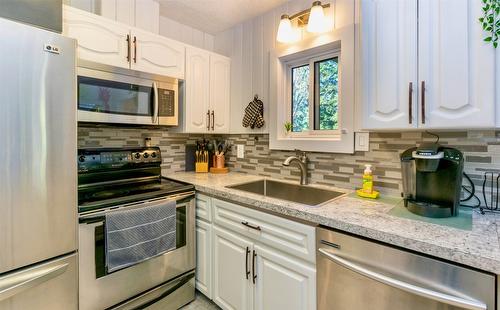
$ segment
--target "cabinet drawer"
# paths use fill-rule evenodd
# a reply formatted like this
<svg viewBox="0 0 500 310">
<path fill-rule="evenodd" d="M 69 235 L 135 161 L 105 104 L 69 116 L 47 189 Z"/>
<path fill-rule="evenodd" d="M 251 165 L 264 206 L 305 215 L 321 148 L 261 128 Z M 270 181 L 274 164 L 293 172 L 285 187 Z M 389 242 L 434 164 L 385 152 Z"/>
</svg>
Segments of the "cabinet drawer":
<svg viewBox="0 0 500 310">
<path fill-rule="evenodd" d="M 271 247 L 300 258 L 315 264 L 315 227 L 303 224 L 259 211 L 217 199 L 212 199 L 213 215 L 213 220 L 216 225 L 232 230 L 252 239 L 258 241 Z"/>
<path fill-rule="evenodd" d="M 210 203 L 211 202 L 211 198 L 205 195 L 201 194 L 196 194 L 196 218 L 205 220 L 207 222 L 211 223 L 212 219 Z"/>
</svg>

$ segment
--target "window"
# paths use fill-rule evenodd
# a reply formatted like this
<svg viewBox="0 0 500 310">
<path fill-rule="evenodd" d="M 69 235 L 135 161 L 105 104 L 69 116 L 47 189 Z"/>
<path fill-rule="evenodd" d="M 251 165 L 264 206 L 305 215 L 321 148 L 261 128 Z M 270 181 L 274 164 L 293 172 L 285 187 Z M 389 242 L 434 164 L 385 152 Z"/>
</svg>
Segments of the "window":
<svg viewBox="0 0 500 310">
<path fill-rule="evenodd" d="M 290 118 L 292 135 L 299 136 L 319 134 L 324 136 L 326 134 L 335 135 L 339 129 L 339 71 L 338 69 L 339 57 L 338 53 L 334 54 L 329 54 L 292 62 L 288 64 L 288 70 L 290 93 Z"/>
<path fill-rule="evenodd" d="M 314 83 L 315 90 L 314 93 L 314 130 L 338 130 L 338 57 L 337 57 L 315 62 L 314 67 L 315 76 Z"/>
<path fill-rule="evenodd" d="M 355 26 L 351 25 L 316 37 L 304 38 L 299 44 L 279 45 L 270 51 L 269 58 L 269 134 L 269 141 L 270 149 L 277 150 L 289 150 L 298 149 L 311 152 L 354 153 L 356 121 L 355 116 L 356 101 L 355 94 L 356 87 L 355 64 Z"/>
<path fill-rule="evenodd" d="M 301 132 L 309 128 L 309 99 L 310 73 L 310 69 L 309 65 L 302 65 L 304 66 L 295 67 L 291 69 L 292 79 L 292 113 L 291 117 L 292 129 L 293 132 Z"/>
</svg>

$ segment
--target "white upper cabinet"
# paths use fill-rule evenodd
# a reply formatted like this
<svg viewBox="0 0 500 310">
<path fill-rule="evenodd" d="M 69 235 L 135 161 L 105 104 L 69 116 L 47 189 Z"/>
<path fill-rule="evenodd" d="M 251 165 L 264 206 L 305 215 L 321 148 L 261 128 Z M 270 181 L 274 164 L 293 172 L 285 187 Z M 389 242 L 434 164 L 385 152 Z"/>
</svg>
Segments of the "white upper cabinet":
<svg viewBox="0 0 500 310">
<path fill-rule="evenodd" d="M 491 44 L 483 42 L 484 33 L 478 19 L 482 16 L 481 1 L 475 0 L 419 0 L 419 48 L 420 126 L 426 128 L 454 128 L 495 127 L 495 51 Z"/>
<path fill-rule="evenodd" d="M 190 133 L 203 133 L 207 132 L 218 133 L 229 133 L 230 103 L 230 59 L 204 50 L 192 47 L 186 47 L 186 66 L 185 83 L 186 91 L 184 111 L 184 131 Z"/>
<path fill-rule="evenodd" d="M 416 113 L 417 95 L 416 89 L 417 77 L 417 0 L 363 0 L 361 8 L 362 46 L 361 55 L 363 64 L 361 82 L 362 95 L 361 99 L 364 109 L 364 128 L 371 129 L 417 127 Z"/>
<path fill-rule="evenodd" d="M 159 2 L 152 0 L 104 0 L 99 3 L 100 12 L 95 12 L 107 18 L 154 33 L 159 33 Z"/>
<path fill-rule="evenodd" d="M 210 58 L 210 104 L 213 115 L 211 115 L 211 121 L 213 125 L 212 131 L 219 133 L 229 133 L 230 115 L 230 62 L 229 58 L 211 53 Z"/>
<path fill-rule="evenodd" d="M 209 130 L 210 115 L 209 104 L 209 76 L 210 60 L 209 53 L 203 50 L 190 47 L 186 47 L 186 73 L 185 90 L 186 88 L 184 111 L 185 121 L 185 132 L 205 132 Z"/>
<path fill-rule="evenodd" d="M 84 60 L 120 67 L 132 69 L 139 71 L 182 79 L 184 78 L 185 49 L 183 44 L 152 33 L 128 26 L 100 16 L 64 5 L 64 35 L 78 40 L 78 58 Z"/>
<path fill-rule="evenodd" d="M 182 79 L 184 78 L 184 66 L 185 48 L 183 44 L 149 32 L 136 29 L 132 29 L 131 33 L 133 54 L 133 60 L 131 63 L 131 68 L 135 70 L 148 72 L 161 75 Z"/>
<path fill-rule="evenodd" d="M 77 54 L 79 59 L 101 63 L 124 68 L 129 68 L 129 64 L 128 57 L 130 56 L 128 48 L 129 29 L 120 24 L 90 13 L 77 9 L 68 6 L 64 6 L 63 17 L 63 33 L 64 35 L 78 40 Z"/>
<path fill-rule="evenodd" d="M 443 129 L 493 127 L 495 123 L 495 62 L 494 49 L 483 41 L 484 34 L 478 19 L 482 16 L 481 2 L 476 0 L 361 0 L 361 11 L 361 100 L 363 115 L 363 129 L 378 129 L 445 128 Z"/>
</svg>

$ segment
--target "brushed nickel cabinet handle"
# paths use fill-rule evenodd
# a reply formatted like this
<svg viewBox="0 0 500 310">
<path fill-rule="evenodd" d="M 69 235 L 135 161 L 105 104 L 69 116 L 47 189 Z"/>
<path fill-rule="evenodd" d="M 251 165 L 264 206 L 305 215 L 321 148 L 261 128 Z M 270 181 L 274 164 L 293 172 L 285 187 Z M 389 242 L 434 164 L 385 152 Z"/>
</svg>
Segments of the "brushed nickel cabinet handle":
<svg viewBox="0 0 500 310">
<path fill-rule="evenodd" d="M 212 120 L 211 127 L 212 131 L 214 131 L 214 122 L 215 124 L 214 110 L 212 110 L 211 115 L 212 116 Z"/>
<path fill-rule="evenodd" d="M 252 265 L 252 280 L 254 285 L 256 282 L 257 274 L 256 276 L 255 268 L 256 262 L 255 260 L 257 255 L 255 251 L 256 250 L 253 250 Z"/>
<path fill-rule="evenodd" d="M 413 107 L 412 109 L 413 103 L 412 101 L 413 97 L 413 84 L 411 81 L 409 84 L 409 101 L 408 99 L 409 105 L 409 124 L 412 124 L 413 116 Z"/>
<path fill-rule="evenodd" d="M 210 110 L 208 110 L 207 113 L 207 130 L 210 130 Z"/>
<path fill-rule="evenodd" d="M 243 221 L 240 223 L 252 229 L 256 230 L 261 231 L 261 227 L 259 226 L 255 226 L 251 224 L 250 225 L 247 221 Z"/>
<path fill-rule="evenodd" d="M 134 63 L 136 63 L 137 57 L 137 40 L 135 35 L 133 40 L 134 46 L 134 55 L 133 59 Z"/>
<path fill-rule="evenodd" d="M 246 247 L 245 264 L 245 274 L 247 281 L 249 278 L 250 273 L 249 266 L 249 260 L 250 250 L 248 246 Z"/>
<path fill-rule="evenodd" d="M 422 96 L 421 103 L 421 110 L 422 120 L 422 124 L 425 124 L 425 115 L 426 111 L 425 102 L 425 81 L 422 81 L 421 84 L 421 98 Z"/>
<path fill-rule="evenodd" d="M 131 50 L 130 43 L 130 36 L 131 35 L 127 34 L 126 43 L 127 41 L 127 62 L 130 62 L 130 54 Z"/>
</svg>

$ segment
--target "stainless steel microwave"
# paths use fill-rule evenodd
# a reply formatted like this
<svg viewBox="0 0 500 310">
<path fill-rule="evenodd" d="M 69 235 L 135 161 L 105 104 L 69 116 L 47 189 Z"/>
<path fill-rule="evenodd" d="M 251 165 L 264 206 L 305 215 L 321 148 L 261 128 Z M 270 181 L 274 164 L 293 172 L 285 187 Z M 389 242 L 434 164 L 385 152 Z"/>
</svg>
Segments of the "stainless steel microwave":
<svg viewBox="0 0 500 310">
<path fill-rule="evenodd" d="M 133 124 L 140 125 L 155 125 L 178 126 L 178 79 L 164 77 L 152 79 L 136 76 L 87 68 L 79 67 L 77 71 L 78 76 L 77 81 L 78 122 Z"/>
</svg>

